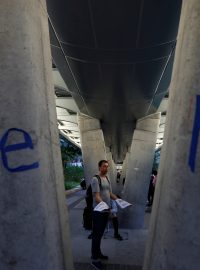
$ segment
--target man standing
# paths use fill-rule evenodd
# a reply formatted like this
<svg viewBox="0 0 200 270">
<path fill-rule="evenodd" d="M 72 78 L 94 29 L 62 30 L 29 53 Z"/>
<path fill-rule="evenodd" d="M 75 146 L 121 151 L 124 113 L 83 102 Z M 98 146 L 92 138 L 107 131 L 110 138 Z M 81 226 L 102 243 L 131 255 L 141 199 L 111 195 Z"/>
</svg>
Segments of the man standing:
<svg viewBox="0 0 200 270">
<path fill-rule="evenodd" d="M 111 185 L 107 175 L 109 165 L 107 160 L 102 160 L 98 162 L 99 169 L 99 173 L 98 177 L 96 176 L 93 177 L 91 184 L 93 196 L 93 210 L 100 202 L 104 202 L 109 206 L 107 207 L 111 208 L 111 199 L 116 201 L 117 197 L 117 196 L 112 193 Z M 93 266 L 97 269 L 101 270 L 102 268 L 101 259 L 107 260 L 108 256 L 103 255 L 100 248 L 101 244 L 101 240 L 108 221 L 109 213 L 110 215 L 110 210 L 100 212 L 98 211 L 93 211 L 93 226 L 92 249 L 92 266 Z"/>
</svg>

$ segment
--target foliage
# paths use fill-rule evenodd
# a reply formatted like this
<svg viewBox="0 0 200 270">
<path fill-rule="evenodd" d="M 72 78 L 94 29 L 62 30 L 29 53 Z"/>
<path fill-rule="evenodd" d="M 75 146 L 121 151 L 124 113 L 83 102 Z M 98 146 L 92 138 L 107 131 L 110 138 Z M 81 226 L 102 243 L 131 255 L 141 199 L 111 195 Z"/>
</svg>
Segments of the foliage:
<svg viewBox="0 0 200 270">
<path fill-rule="evenodd" d="M 64 175 L 65 181 L 70 181 L 80 183 L 81 180 L 84 176 L 83 168 L 82 167 L 74 166 L 67 166 L 64 170 Z"/>
<path fill-rule="evenodd" d="M 63 167 L 65 168 L 67 165 L 69 163 L 76 159 L 79 156 L 81 156 L 81 151 L 78 147 L 74 145 L 61 135 L 60 136 L 60 142 L 61 152 Z"/>
<path fill-rule="evenodd" d="M 60 142 L 62 161 L 63 165 L 64 177 L 65 185 L 65 189 L 71 189 L 79 185 L 81 180 L 84 176 L 83 169 L 82 167 L 74 166 L 70 165 L 71 162 L 76 161 L 77 158 L 81 156 L 81 151 L 78 147 L 74 145 L 61 135 L 60 136 Z"/>
<path fill-rule="evenodd" d="M 66 181 L 65 182 L 65 189 L 67 190 L 72 189 L 78 186 L 78 183 L 76 182 L 68 181 L 70 182 Z"/>
<path fill-rule="evenodd" d="M 160 154 L 161 150 L 159 150 L 155 151 L 154 159 L 153 168 L 153 169 L 158 170 L 159 165 L 160 161 Z"/>
</svg>

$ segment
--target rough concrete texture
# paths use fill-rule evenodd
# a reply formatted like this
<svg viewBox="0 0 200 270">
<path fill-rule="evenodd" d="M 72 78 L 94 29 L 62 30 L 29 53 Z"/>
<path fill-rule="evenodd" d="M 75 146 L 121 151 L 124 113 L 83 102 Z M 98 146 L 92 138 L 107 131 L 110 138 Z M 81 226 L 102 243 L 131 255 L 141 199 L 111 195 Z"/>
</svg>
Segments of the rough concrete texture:
<svg viewBox="0 0 200 270">
<path fill-rule="evenodd" d="M 101 128 L 100 125 L 100 123 L 98 119 L 92 118 L 90 117 L 79 113 L 78 116 L 78 120 L 79 128 L 81 132 L 85 132 L 93 130 L 97 130 Z"/>
<path fill-rule="evenodd" d="M 150 132 L 155 133 L 155 125 L 156 127 L 159 119 L 159 124 L 160 122 L 160 113 L 156 113 L 151 115 L 150 115 L 141 119 L 140 119 L 137 121 L 136 130 L 142 130 Z"/>
<path fill-rule="evenodd" d="M 80 132 L 81 143 L 82 151 L 84 166 L 84 173 L 87 184 L 89 184 L 93 176 L 94 175 L 98 173 L 98 162 L 102 159 L 106 159 L 106 150 L 105 146 L 103 133 L 101 129 L 99 128 L 100 126 L 99 120 L 82 115 L 78 115 L 78 121 Z"/>
<path fill-rule="evenodd" d="M 133 203 L 133 206 L 125 210 L 124 213 L 123 221 L 131 228 L 139 229 L 143 227 L 144 223 L 144 217 L 145 205 L 147 198 L 147 194 L 150 178 L 153 163 L 155 146 L 156 144 L 157 133 L 160 121 L 160 113 L 156 113 L 142 119 L 138 121 L 136 129 L 134 132 L 127 168 L 125 185 L 123 193 L 123 198 L 129 202 Z"/>
<path fill-rule="evenodd" d="M 6 152 L 5 144 L 1 144 L 1 152 L 6 155 L 1 155 L 0 164 L 0 233 L 1 237 L 0 246 L 0 270 L 12 269 L 19 270 L 60 270 L 73 269 L 69 238 L 68 223 L 64 195 L 64 189 L 55 110 L 53 85 L 52 81 L 50 45 L 48 31 L 48 21 L 45 6 L 45 1 L 36 1 L 16 0 L 11 2 L 3 0 L 0 3 L 0 16 L 1 20 L 0 27 L 0 78 L 1 114 L 0 141 L 10 128 L 22 129 L 28 135 L 24 136 L 22 132 L 15 130 L 10 131 L 7 138 L 6 146 L 18 145 L 18 149 Z M 11 172 L 10 169 L 29 164 L 39 163 L 39 167 L 29 170 Z M 31 146 L 31 140 L 33 144 L 33 150 Z"/>
<path fill-rule="evenodd" d="M 200 186 L 200 144 L 191 149 L 192 136 L 197 136 L 197 142 L 199 142 L 199 115 L 196 120 L 197 128 L 194 130 L 194 122 L 196 107 L 197 105 L 196 100 L 200 93 L 200 33 L 199 29 L 200 21 L 200 0 L 194 0 L 188 1 L 184 0 L 182 10 L 173 74 L 170 90 L 169 108 L 168 111 L 164 144 L 161 155 L 161 161 L 158 178 L 150 228 L 149 238 L 145 258 L 144 270 L 166 270 L 170 269 L 177 270 L 193 270 L 200 269 L 200 198 L 199 194 Z M 193 173 L 188 163 L 191 156 L 197 162 Z"/>
<path fill-rule="evenodd" d="M 107 161 L 108 159 L 109 165 L 109 170 L 108 175 L 111 182 L 112 188 L 113 193 L 116 193 L 116 185 L 117 187 L 116 179 L 117 173 L 116 166 L 112 158 L 112 153 L 106 149 L 107 150 L 106 157 Z"/>
</svg>

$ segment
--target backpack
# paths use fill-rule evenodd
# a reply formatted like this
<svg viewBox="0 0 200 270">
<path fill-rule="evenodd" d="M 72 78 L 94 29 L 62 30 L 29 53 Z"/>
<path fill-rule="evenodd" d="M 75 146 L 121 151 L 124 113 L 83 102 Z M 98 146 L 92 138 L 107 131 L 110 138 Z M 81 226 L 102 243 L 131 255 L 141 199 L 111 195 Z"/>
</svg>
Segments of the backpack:
<svg viewBox="0 0 200 270">
<path fill-rule="evenodd" d="M 83 222 L 83 227 L 87 230 L 92 230 L 92 209 L 90 209 L 87 207 L 85 207 L 83 213 L 83 219 L 82 224 Z"/>
</svg>

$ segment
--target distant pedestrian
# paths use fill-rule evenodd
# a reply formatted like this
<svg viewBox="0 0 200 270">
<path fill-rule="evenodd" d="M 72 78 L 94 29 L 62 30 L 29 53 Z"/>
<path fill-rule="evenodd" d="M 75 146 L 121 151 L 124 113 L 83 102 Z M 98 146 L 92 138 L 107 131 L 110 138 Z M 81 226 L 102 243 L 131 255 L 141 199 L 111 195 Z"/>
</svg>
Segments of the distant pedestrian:
<svg viewBox="0 0 200 270">
<path fill-rule="evenodd" d="M 111 200 L 111 213 L 110 217 L 112 221 L 114 232 L 114 238 L 115 238 L 120 241 L 124 239 L 122 237 L 119 233 L 118 217 L 117 215 L 118 211 L 118 207 L 116 202 L 113 200 Z M 88 237 L 88 239 L 92 239 L 93 233 L 92 231 Z M 118 195 L 117 197 L 119 198 Z"/>
<path fill-rule="evenodd" d="M 157 171 L 155 170 L 153 170 L 151 176 L 149 186 L 148 195 L 148 199 L 147 197 L 148 201 L 147 206 L 150 206 L 148 207 L 152 206 L 154 197 L 155 189 L 157 178 Z"/>
<path fill-rule="evenodd" d="M 113 225 L 114 231 L 114 238 L 116 238 L 118 240 L 123 240 L 122 236 L 120 235 L 118 229 L 119 231 L 118 218 L 117 214 L 118 212 L 118 207 L 116 202 L 114 201 L 116 200 L 111 200 L 111 217 Z"/>
<path fill-rule="evenodd" d="M 84 191 L 86 188 L 86 182 L 84 178 L 82 178 L 80 184 L 81 187 Z"/>
<path fill-rule="evenodd" d="M 123 183 L 122 183 L 124 187 L 125 181 L 125 176 L 123 179 Z"/>
<path fill-rule="evenodd" d="M 120 181 L 120 179 L 121 175 L 119 171 L 117 173 L 117 180 L 116 178 L 118 184 Z"/>
</svg>

